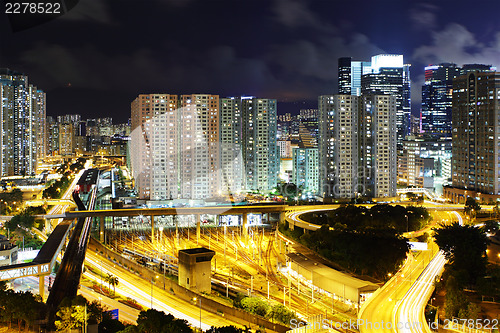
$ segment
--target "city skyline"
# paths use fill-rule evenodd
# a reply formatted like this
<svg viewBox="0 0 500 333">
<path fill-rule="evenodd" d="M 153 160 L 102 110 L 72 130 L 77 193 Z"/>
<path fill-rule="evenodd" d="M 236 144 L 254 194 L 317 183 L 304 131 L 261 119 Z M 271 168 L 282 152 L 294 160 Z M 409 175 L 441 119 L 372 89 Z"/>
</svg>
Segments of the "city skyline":
<svg viewBox="0 0 500 333">
<path fill-rule="evenodd" d="M 396 1 L 386 1 L 376 5 L 363 0 L 352 4 L 321 1 L 239 1 L 237 7 L 223 0 L 203 2 L 183 1 L 150 2 L 139 5 L 129 1 L 124 2 L 90 3 L 81 1 L 73 10 L 58 19 L 30 29 L 13 33 L 5 14 L 0 17 L 0 29 L 4 31 L 0 56 L 1 66 L 24 72 L 47 94 L 47 114 L 80 113 L 90 118 L 105 113 L 122 122 L 126 121 L 130 102 L 139 94 L 153 91 L 176 93 L 203 93 L 218 94 L 222 97 L 248 95 L 277 99 L 281 111 L 297 113 L 299 109 L 314 107 L 317 96 L 336 93 L 337 58 L 349 56 L 355 59 L 367 59 L 379 53 L 403 54 L 412 67 L 412 114 L 420 110 L 421 87 L 424 81 L 424 66 L 450 61 L 460 66 L 467 63 L 482 63 L 498 66 L 500 25 L 494 16 L 499 6 L 498 2 L 485 0 L 477 7 L 489 10 L 476 10 L 467 7 L 464 1 L 431 4 L 424 2 L 406 4 Z M 342 20 L 335 19 L 335 13 L 342 13 Z M 388 14 L 390 19 L 379 20 Z"/>
</svg>

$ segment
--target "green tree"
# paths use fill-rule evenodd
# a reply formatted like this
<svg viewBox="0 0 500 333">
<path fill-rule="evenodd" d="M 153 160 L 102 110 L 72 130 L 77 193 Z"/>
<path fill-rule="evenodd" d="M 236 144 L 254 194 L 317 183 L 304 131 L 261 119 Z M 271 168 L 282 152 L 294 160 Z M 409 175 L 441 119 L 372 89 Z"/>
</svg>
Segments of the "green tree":
<svg viewBox="0 0 500 333">
<path fill-rule="evenodd" d="M 27 229 L 31 229 L 33 227 L 35 220 L 34 216 L 32 216 L 29 212 L 25 211 L 23 211 L 23 212 L 19 214 L 14 216 L 11 220 L 5 223 L 6 227 L 13 231 L 19 228 Z"/>
<path fill-rule="evenodd" d="M 116 290 L 115 288 L 119 283 L 119 281 L 118 277 L 111 275 L 113 274 L 108 273 L 107 276 L 104 277 L 105 282 L 109 283 L 108 284 L 108 288 L 109 290 L 111 285 L 112 285 L 114 289 L 114 294 Z"/>
<path fill-rule="evenodd" d="M 445 315 L 447 318 L 458 317 L 460 312 L 467 308 L 469 302 L 467 298 L 463 293 L 459 286 L 454 276 L 451 275 L 447 277 L 446 284 L 445 309 Z"/>
<path fill-rule="evenodd" d="M 478 278 L 484 276 L 486 269 L 487 260 L 485 255 L 488 242 L 489 242 L 483 229 L 468 225 L 462 226 L 456 222 L 450 225 L 442 225 L 441 228 L 433 228 L 436 243 L 449 261 L 450 267 L 460 275 L 456 277 L 463 277 L 464 281 L 458 281 L 461 288 L 467 285 L 476 285 Z"/>
<path fill-rule="evenodd" d="M 85 306 L 79 305 L 74 305 L 68 304 L 60 306 L 56 314 L 57 319 L 55 321 L 55 325 L 58 331 L 62 331 L 81 328 L 84 324 L 85 318 Z"/>
<path fill-rule="evenodd" d="M 295 314 L 282 304 L 275 304 L 271 309 L 269 316 L 271 318 L 286 325 L 290 325 L 292 319 L 296 318 Z"/>
<path fill-rule="evenodd" d="M 89 303 L 83 296 L 79 295 L 71 300 L 66 298 L 62 301 L 56 314 L 56 319 L 55 324 L 57 329 L 60 330 L 76 329 L 82 327 L 85 323 L 85 318 L 87 318 L 87 324 L 97 324 L 106 319 L 111 319 L 110 314 L 106 313 L 101 305 L 96 301 Z"/>
<path fill-rule="evenodd" d="M 212 326 L 208 331 L 207 329 L 206 333 L 244 333 L 245 331 L 245 330 L 238 328 L 232 325 L 228 326 L 218 327 Z"/>
<path fill-rule="evenodd" d="M 481 206 L 479 204 L 475 199 L 471 197 L 467 197 L 466 202 L 464 208 L 465 213 L 471 217 L 475 216 L 475 214 L 481 210 Z"/>
<path fill-rule="evenodd" d="M 134 325 L 128 325 L 122 330 L 116 333 L 139 333 L 138 327 Z"/>
<path fill-rule="evenodd" d="M 499 217 L 500 215 L 500 209 L 498 201 L 493 208 L 493 212 L 495 217 Z"/>
<path fill-rule="evenodd" d="M 242 305 L 245 310 L 253 314 L 259 315 L 263 317 L 265 317 L 267 314 L 269 310 L 269 306 L 267 302 L 258 297 L 245 297 L 241 302 Z"/>
<path fill-rule="evenodd" d="M 153 309 L 149 309 L 146 311 L 140 311 L 137 321 L 137 328 L 138 332 L 145 333 L 192 333 L 192 331 L 188 324 L 186 320 L 182 320 L 176 318 L 170 314 L 166 314 L 162 311 L 158 311 Z"/>
<path fill-rule="evenodd" d="M 98 330 L 99 332 L 108 333 L 114 333 L 125 330 L 125 325 L 118 320 L 109 318 L 105 318 L 100 322 L 98 326 Z"/>
</svg>

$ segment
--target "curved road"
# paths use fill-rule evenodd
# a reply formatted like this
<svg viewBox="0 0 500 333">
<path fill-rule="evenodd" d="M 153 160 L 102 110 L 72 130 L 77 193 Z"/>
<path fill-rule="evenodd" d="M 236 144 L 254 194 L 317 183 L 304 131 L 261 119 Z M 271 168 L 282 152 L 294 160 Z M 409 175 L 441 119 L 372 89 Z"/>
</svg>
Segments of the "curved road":
<svg viewBox="0 0 500 333">
<path fill-rule="evenodd" d="M 437 251 L 437 246 L 430 243 L 431 250 L 421 252 L 415 257 L 410 253 L 402 268 L 381 288 L 368 300 L 364 303 L 359 313 L 357 325 L 361 333 L 392 333 L 396 332 L 407 333 L 427 333 L 431 332 L 424 315 L 425 306 L 434 289 L 434 279 L 442 273 L 446 261 L 443 254 Z M 291 220 L 296 226 L 311 230 L 315 230 L 321 227 L 298 218 L 302 213 L 318 211 L 326 209 L 311 209 L 311 210 L 287 213 L 286 219 Z M 459 213 L 453 211 L 454 216 L 462 225 L 462 219 Z"/>
</svg>

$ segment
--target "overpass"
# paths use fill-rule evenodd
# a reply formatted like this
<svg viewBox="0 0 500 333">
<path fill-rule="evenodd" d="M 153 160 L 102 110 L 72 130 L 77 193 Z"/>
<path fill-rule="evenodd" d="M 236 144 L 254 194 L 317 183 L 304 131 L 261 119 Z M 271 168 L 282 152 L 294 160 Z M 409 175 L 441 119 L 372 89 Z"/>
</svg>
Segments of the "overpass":
<svg viewBox="0 0 500 333">
<path fill-rule="evenodd" d="M 421 193 L 431 200 L 441 201 L 444 202 L 445 200 L 435 195 L 433 192 L 426 188 L 405 188 L 403 189 L 397 189 L 397 194 L 399 195 L 404 194 L 409 192 L 412 193 Z"/>
<path fill-rule="evenodd" d="M 194 207 L 172 208 L 150 208 L 128 209 L 94 210 L 66 212 L 62 214 L 54 215 L 42 215 L 46 219 L 72 219 L 86 217 L 98 217 L 100 220 L 100 242 L 104 241 L 104 218 L 109 216 L 116 217 L 149 216 L 151 219 L 152 238 L 154 235 L 155 221 L 154 216 L 177 215 L 194 215 L 196 223 L 197 235 L 200 235 L 201 220 L 200 218 L 202 214 L 221 216 L 224 215 L 240 215 L 242 218 L 243 233 L 246 238 L 248 231 L 246 227 L 248 223 L 247 213 L 272 214 L 279 214 L 279 219 L 280 223 L 284 222 L 284 214 L 290 207 L 286 205 L 260 205 L 228 206 L 214 206 Z"/>
<path fill-rule="evenodd" d="M 39 285 L 40 295 L 43 299 L 44 283 L 44 277 L 50 274 L 55 263 L 57 257 L 61 251 L 64 244 L 64 240 L 68 237 L 75 221 L 64 221 L 57 225 L 32 262 L 28 263 L 0 266 L 0 281 L 32 276 L 39 276 Z"/>
<path fill-rule="evenodd" d="M 73 207 L 77 207 L 76 206 L 75 202 L 69 199 L 42 199 L 38 200 L 33 200 L 25 201 L 25 205 L 28 206 L 35 206 L 35 207 L 43 205 L 68 205 Z"/>
<path fill-rule="evenodd" d="M 39 288 L 40 294 L 43 299 L 44 285 L 44 277 L 50 274 L 58 256 L 60 254 L 66 239 L 70 234 L 75 224 L 75 218 L 68 219 L 59 223 L 52 232 L 40 250 L 37 256 L 31 262 L 19 264 L 0 266 L 0 280 L 7 280 L 31 276 L 39 276 Z M 68 199 L 59 199 L 62 201 L 71 201 Z M 71 185 L 68 190 L 69 192 L 71 189 Z M 44 216 L 36 216 L 40 218 Z M 74 231 L 72 237 L 74 237 Z"/>
</svg>

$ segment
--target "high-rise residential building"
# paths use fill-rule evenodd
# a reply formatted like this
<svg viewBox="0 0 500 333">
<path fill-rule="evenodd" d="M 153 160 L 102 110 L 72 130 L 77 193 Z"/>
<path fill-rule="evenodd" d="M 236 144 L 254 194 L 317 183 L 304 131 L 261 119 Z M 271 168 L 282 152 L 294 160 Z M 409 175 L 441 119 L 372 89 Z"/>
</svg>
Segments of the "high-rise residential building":
<svg viewBox="0 0 500 333">
<path fill-rule="evenodd" d="M 220 150 L 221 184 L 221 191 L 227 195 L 239 192 L 244 188 L 244 173 L 245 171 L 242 150 L 243 131 L 242 110 L 242 98 L 231 97 L 229 98 L 220 98 L 220 122 L 219 126 Z"/>
<path fill-rule="evenodd" d="M 73 154 L 75 145 L 75 140 L 76 136 L 74 134 L 74 127 L 72 123 L 59 123 L 58 127 L 59 139 L 59 154 L 62 156 L 69 156 Z"/>
<path fill-rule="evenodd" d="M 287 122 L 291 121 L 292 117 L 290 113 L 286 113 L 284 114 L 278 115 L 278 121 L 283 122 Z"/>
<path fill-rule="evenodd" d="M 273 99 L 263 99 L 252 97 L 241 100 L 242 107 L 243 133 L 242 150 L 243 148 L 243 158 L 245 166 L 245 190 L 269 191 L 276 187 L 279 170 L 279 154 L 276 141 L 277 133 L 277 102 Z"/>
<path fill-rule="evenodd" d="M 308 193 L 312 195 L 317 194 L 319 181 L 318 156 L 318 148 L 298 148 L 293 150 L 293 161 L 292 182 L 300 188 L 303 194 Z"/>
<path fill-rule="evenodd" d="M 80 131 L 81 115 L 79 114 L 65 114 L 67 115 L 63 115 L 57 116 L 57 122 L 60 124 L 72 124 L 73 132 L 74 130 L 73 135 L 76 136 L 80 135 Z"/>
<path fill-rule="evenodd" d="M 179 125 L 180 121 L 178 96 L 167 94 L 140 94 L 131 104 L 131 127 L 130 158 L 136 188 L 138 192 L 138 197 L 142 199 L 178 198 L 180 194 L 178 181 L 180 177 L 178 155 L 179 149 Z M 162 148 L 153 156 L 153 149 L 158 147 Z M 155 182 L 152 182 L 154 176 Z"/>
<path fill-rule="evenodd" d="M 319 97 L 319 123 L 320 141 L 319 145 L 320 165 L 322 169 L 319 177 L 321 178 L 319 192 L 321 196 L 325 197 L 348 198 L 355 197 L 358 190 L 358 179 L 357 175 L 358 161 L 358 125 L 359 97 L 351 95 L 324 95 Z"/>
<path fill-rule="evenodd" d="M 470 72 L 455 79 L 453 83 L 452 118 L 452 187 L 469 191 L 476 191 L 487 194 L 500 194 L 500 165 L 499 161 L 500 155 L 500 132 L 499 128 L 500 120 L 500 72 Z"/>
<path fill-rule="evenodd" d="M 452 63 L 442 63 L 437 65 L 432 65 L 425 67 L 425 82 L 422 88 L 422 131 L 435 139 L 444 138 L 451 138 L 452 134 L 452 105 L 453 79 L 459 76 L 472 72 L 491 72 L 495 70 L 491 65 L 477 64 L 466 64 L 462 68 Z"/>
<path fill-rule="evenodd" d="M 187 199 L 205 199 L 220 196 L 219 167 L 219 99 L 217 95 L 200 94 L 186 95 L 151 94 L 141 95 L 132 102 L 132 120 L 131 155 L 134 175 L 140 197 L 155 200 L 161 200 L 182 198 Z"/>
<path fill-rule="evenodd" d="M 251 96 L 221 98 L 221 118 L 222 116 L 220 135 L 222 148 L 221 161 L 226 167 L 222 171 L 223 182 L 222 190 L 228 186 L 234 190 L 257 191 L 265 192 L 276 188 L 279 169 L 279 152 L 277 144 L 277 107 L 276 100 L 270 99 L 262 99 Z M 291 115 L 287 114 L 282 119 L 291 119 Z"/>
<path fill-rule="evenodd" d="M 180 133 L 180 185 L 182 198 L 199 199 L 204 199 L 217 197 L 220 193 L 219 171 L 220 171 L 219 131 L 219 96 L 206 94 L 195 94 L 191 95 L 180 95 L 180 106 Z"/>
<path fill-rule="evenodd" d="M 318 117 L 318 109 L 302 109 L 299 111 L 300 119 L 300 120 L 313 119 L 317 119 Z"/>
<path fill-rule="evenodd" d="M 0 69 L 0 113 L 2 132 L 0 139 L 0 176 L 23 175 L 32 175 L 36 173 L 37 159 L 45 157 L 46 152 L 45 129 L 46 107 L 46 98 L 45 93 L 34 86 L 28 83 L 28 77 L 21 73 L 7 69 Z"/>
<path fill-rule="evenodd" d="M 397 178 L 397 159 L 396 144 L 397 126 L 396 97 L 387 95 L 369 95 L 361 97 L 362 103 L 359 113 L 359 128 L 358 132 L 359 154 L 359 164 L 358 173 L 359 181 L 363 184 L 366 195 L 376 197 L 391 197 L 396 194 Z"/>
<path fill-rule="evenodd" d="M 403 143 L 403 153 L 398 158 L 398 183 L 405 186 L 425 187 L 433 190 L 438 194 L 442 194 L 444 185 L 448 185 L 451 180 L 451 151 L 452 143 L 449 138 L 434 139 L 436 137 L 425 134 L 426 135 L 408 136 Z"/>
<path fill-rule="evenodd" d="M 49 155 L 54 155 L 58 153 L 59 151 L 59 125 L 53 117 L 49 116 L 46 119 L 46 143 L 47 141 L 46 154 Z"/>
<path fill-rule="evenodd" d="M 353 198 L 362 195 L 380 197 L 394 196 L 396 192 L 396 97 L 384 95 L 356 96 L 352 95 L 326 95 L 319 97 L 319 164 L 320 169 L 319 180 L 319 194 L 324 197 Z"/>
<path fill-rule="evenodd" d="M 280 158 L 291 158 L 292 156 L 292 150 L 291 141 L 287 140 L 278 140 L 277 143 L 279 151 L 279 154 Z"/>
</svg>

